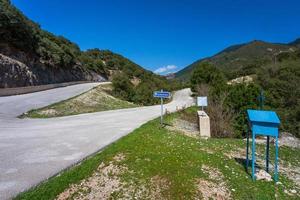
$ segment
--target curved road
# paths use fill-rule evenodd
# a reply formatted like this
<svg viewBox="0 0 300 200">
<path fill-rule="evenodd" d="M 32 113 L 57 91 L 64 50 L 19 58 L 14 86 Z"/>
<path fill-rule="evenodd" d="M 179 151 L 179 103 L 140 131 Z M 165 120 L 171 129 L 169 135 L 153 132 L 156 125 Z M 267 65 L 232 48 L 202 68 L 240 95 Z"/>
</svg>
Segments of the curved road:
<svg viewBox="0 0 300 200">
<path fill-rule="evenodd" d="M 153 106 L 134 108 L 100 112 L 63 117 L 46 119 L 18 119 L 17 116 L 28 110 L 48 105 L 71 97 L 79 94 L 99 84 L 100 83 L 88 83 L 49 90 L 45 91 L 22 95 L 6 97 L 0 97 L 0 199 L 9 199 L 21 192 L 58 173 L 69 166 L 78 162 L 89 155 L 98 151 L 104 147 L 132 131 L 144 123 L 160 115 L 160 105 Z M 193 104 L 193 100 L 190 96 L 191 93 L 189 89 L 184 89 L 176 92 L 173 97 L 173 101 L 165 106 L 169 111 L 175 111 L 176 107 L 189 106 Z"/>
</svg>

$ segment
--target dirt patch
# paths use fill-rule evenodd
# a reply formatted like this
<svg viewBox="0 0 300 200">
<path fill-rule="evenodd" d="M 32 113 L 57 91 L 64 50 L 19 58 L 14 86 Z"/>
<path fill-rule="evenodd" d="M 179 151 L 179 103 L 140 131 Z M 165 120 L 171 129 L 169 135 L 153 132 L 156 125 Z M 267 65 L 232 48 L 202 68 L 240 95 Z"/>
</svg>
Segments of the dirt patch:
<svg viewBox="0 0 300 200">
<path fill-rule="evenodd" d="M 179 119 L 174 119 L 172 122 L 172 126 L 167 126 L 167 130 L 168 129 L 171 131 L 176 131 L 181 133 L 187 136 L 195 138 L 199 138 L 200 136 L 199 132 L 199 128 L 197 124 L 193 123 L 190 122 L 185 120 Z"/>
<path fill-rule="evenodd" d="M 141 80 L 139 78 L 135 77 L 130 80 L 131 82 L 134 86 L 138 86 L 141 82 Z"/>
<path fill-rule="evenodd" d="M 151 178 L 149 182 L 137 183 L 129 182 L 129 183 L 122 181 L 121 176 L 123 174 L 126 172 L 131 173 L 125 165 L 121 164 L 121 161 L 125 160 L 126 158 L 125 154 L 121 153 L 114 156 L 112 160 L 107 164 L 101 163 L 97 169 L 92 175 L 92 176 L 84 180 L 77 184 L 73 184 L 67 189 L 65 191 L 58 195 L 57 200 L 68 200 L 66 199 L 85 200 L 112 199 L 112 198 L 121 199 L 165 199 L 163 194 L 167 193 L 170 183 L 166 178 L 157 175 Z"/>
<path fill-rule="evenodd" d="M 45 109 L 47 110 L 43 110 L 39 112 L 42 116 L 43 115 L 53 116 L 57 115 L 57 111 L 54 109 Z"/>
<path fill-rule="evenodd" d="M 282 132 L 280 137 L 279 140 L 279 146 L 286 146 L 294 148 L 300 148 L 300 139 L 296 138 L 295 136 L 291 134 L 286 132 Z"/>
<path fill-rule="evenodd" d="M 150 199 L 156 199 L 154 200 L 161 199 L 165 199 L 165 198 L 162 194 L 166 193 L 169 187 L 170 187 L 170 183 L 167 179 L 157 175 L 157 176 L 152 177 L 150 183 L 151 188 Z"/>
<path fill-rule="evenodd" d="M 209 175 L 209 179 L 219 181 L 223 181 L 224 177 L 223 175 L 218 169 L 210 167 L 206 165 L 202 165 L 202 171 L 203 171 Z"/>
<path fill-rule="evenodd" d="M 285 175 L 285 176 L 296 184 L 299 188 L 300 190 L 300 168 L 299 166 L 295 166 L 290 164 L 286 164 L 285 162 L 281 161 L 279 161 L 279 174 L 281 173 Z M 238 159 L 242 160 L 246 158 L 246 149 L 241 148 L 237 148 L 236 150 L 224 153 L 224 155 L 230 159 Z M 264 155 L 265 154 L 261 155 L 258 153 L 256 153 L 256 165 L 257 165 L 264 168 L 265 166 L 265 159 Z M 274 169 L 274 165 L 271 163 L 269 163 L 269 167 L 270 171 L 273 171 Z M 249 152 L 249 159 L 251 159 L 251 152 Z M 248 164 L 251 166 L 251 163 Z M 258 171 L 259 173 L 259 169 L 257 169 Z"/>
<path fill-rule="evenodd" d="M 210 149 L 206 147 L 201 147 L 200 150 L 206 152 L 208 154 L 214 154 L 217 152 L 212 148 Z"/>
<path fill-rule="evenodd" d="M 242 76 L 231 80 L 227 82 L 228 85 L 232 85 L 237 84 L 245 83 L 247 84 L 253 82 L 253 77 L 248 75 L 249 76 Z"/>
<path fill-rule="evenodd" d="M 203 171 L 207 174 L 208 174 L 210 180 L 198 179 L 196 181 L 197 195 L 194 199 L 203 199 L 207 200 L 212 199 L 224 200 L 231 199 L 231 194 L 225 183 L 223 174 L 218 170 L 218 169 L 204 165 L 202 167 L 202 171 Z"/>
<path fill-rule="evenodd" d="M 126 157 L 124 153 L 120 153 L 116 155 L 113 157 L 113 160 L 117 162 L 121 162 L 121 161 L 125 160 Z"/>
<path fill-rule="evenodd" d="M 197 197 L 194 199 L 201 199 L 208 200 L 212 199 L 223 200 L 231 199 L 230 196 L 230 194 L 226 188 L 216 183 L 209 181 L 200 179 L 196 181 L 197 186 L 197 190 L 201 193 L 201 198 Z"/>
<path fill-rule="evenodd" d="M 300 148 L 300 139 L 296 138 L 295 136 L 291 134 L 286 132 L 282 132 L 280 135 L 278 145 L 281 146 L 285 146 L 295 148 Z M 256 142 L 256 144 L 266 144 L 266 137 L 260 137 L 255 140 Z M 271 144 L 273 144 L 275 143 L 275 139 L 273 138 L 271 138 L 270 141 Z M 249 142 L 252 143 L 252 139 L 250 138 L 249 137 Z M 246 141 L 246 139 L 243 140 Z"/>
<path fill-rule="evenodd" d="M 230 159 L 245 159 L 246 157 L 246 149 L 240 148 L 236 148 L 235 150 L 228 152 L 224 152 L 223 154 Z"/>
<path fill-rule="evenodd" d="M 96 105 L 104 99 L 110 99 L 115 100 L 116 98 L 112 96 L 107 94 L 101 87 L 97 87 L 97 88 L 91 90 L 75 98 L 70 101 L 70 104 L 76 104 L 81 103 L 79 104 L 84 104 L 87 106 L 94 106 Z"/>
<path fill-rule="evenodd" d="M 123 166 L 118 166 L 110 163 L 106 166 L 103 162 L 97 169 L 90 178 L 82 181 L 78 184 L 73 184 L 66 190 L 57 197 L 57 200 L 74 199 L 109 199 L 112 193 L 120 189 L 122 185 L 119 177 L 117 176 L 127 170 L 127 168 Z"/>
<path fill-rule="evenodd" d="M 297 185 L 299 190 L 300 190 L 300 168 L 299 166 L 297 167 L 289 165 L 290 166 L 286 166 L 280 163 L 279 172 L 280 174 L 281 172 L 285 175 Z"/>
</svg>

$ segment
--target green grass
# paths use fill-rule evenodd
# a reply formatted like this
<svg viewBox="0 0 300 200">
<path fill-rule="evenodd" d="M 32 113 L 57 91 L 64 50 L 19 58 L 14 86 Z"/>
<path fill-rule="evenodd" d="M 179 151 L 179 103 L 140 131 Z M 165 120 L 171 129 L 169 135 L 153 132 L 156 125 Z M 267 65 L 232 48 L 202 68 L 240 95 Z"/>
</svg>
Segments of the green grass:
<svg viewBox="0 0 300 200">
<path fill-rule="evenodd" d="M 299 196 L 288 196 L 284 193 L 284 189 L 295 189 L 295 184 L 280 173 L 279 180 L 283 185 L 277 185 L 273 182 L 257 181 L 253 182 L 249 174 L 245 171 L 244 166 L 236 161 L 225 156 L 224 153 L 236 150 L 241 148 L 245 148 L 245 141 L 236 139 L 218 139 L 200 140 L 188 137 L 179 133 L 169 131 L 165 128 L 160 127 L 158 118 L 145 124 L 120 140 L 110 145 L 102 151 L 84 161 L 80 164 L 68 170 L 63 172 L 58 176 L 51 178 L 37 187 L 19 195 L 16 199 L 53 199 L 70 185 L 88 177 L 94 172 L 101 162 L 107 163 L 111 161 L 116 154 L 122 153 L 126 155 L 126 159 L 118 164 L 128 166 L 128 171 L 121 176 L 122 180 L 128 183 L 134 183 L 137 188 L 140 184 L 149 182 L 151 178 L 157 175 L 165 178 L 169 181 L 170 185 L 167 190 L 163 194 L 166 199 L 194 199 L 196 192 L 195 180 L 199 178 L 207 179 L 207 174 L 200 169 L 203 164 L 216 168 L 224 175 L 226 184 L 231 193 L 232 199 L 275 199 L 275 193 L 278 199 L 299 199 Z M 300 161 L 300 149 L 280 148 L 280 160 L 298 166 Z M 174 118 L 179 117 L 183 113 L 177 113 L 166 116 L 166 122 L 170 123 Z M 262 145 L 258 145 L 258 153 L 262 153 L 264 150 Z M 205 148 L 215 152 L 212 154 L 206 153 Z M 115 198 L 120 195 L 121 191 L 114 193 Z M 273 147 L 270 154 L 274 153 Z M 187 113 L 192 112 L 188 109 Z"/>
<path fill-rule="evenodd" d="M 110 89 L 110 85 L 100 85 L 84 93 L 63 101 L 38 109 L 32 110 L 20 116 L 20 117 L 41 118 L 58 117 L 62 116 L 75 115 L 85 113 L 97 112 L 102 111 L 119 109 L 136 107 L 138 105 L 122 100 L 118 99 L 114 97 L 109 94 Z"/>
</svg>

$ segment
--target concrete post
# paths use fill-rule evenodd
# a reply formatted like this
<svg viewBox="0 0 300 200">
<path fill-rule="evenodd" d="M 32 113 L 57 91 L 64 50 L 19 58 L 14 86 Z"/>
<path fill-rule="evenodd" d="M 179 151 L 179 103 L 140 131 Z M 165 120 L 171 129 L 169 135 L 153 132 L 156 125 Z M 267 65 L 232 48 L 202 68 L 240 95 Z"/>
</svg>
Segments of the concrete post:
<svg viewBox="0 0 300 200">
<path fill-rule="evenodd" d="M 209 138 L 211 137 L 210 128 L 210 121 L 209 117 L 205 112 L 201 110 L 202 111 L 198 111 L 199 125 L 200 133 L 200 137 L 204 137 Z"/>
</svg>

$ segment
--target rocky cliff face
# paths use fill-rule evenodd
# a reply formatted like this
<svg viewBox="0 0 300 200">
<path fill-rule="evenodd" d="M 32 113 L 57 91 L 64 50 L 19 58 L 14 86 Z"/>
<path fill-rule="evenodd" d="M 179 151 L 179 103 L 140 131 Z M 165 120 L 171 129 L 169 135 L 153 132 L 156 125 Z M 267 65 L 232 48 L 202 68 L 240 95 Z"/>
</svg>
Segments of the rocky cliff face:
<svg viewBox="0 0 300 200">
<path fill-rule="evenodd" d="M 61 36 L 57 36 L 41 29 L 39 25 L 29 19 L 21 12 L 11 4 L 10 0 L 0 0 L 0 84 L 0 88 L 27 86 L 47 84 L 77 81 L 94 81 L 103 80 L 101 74 L 105 74 L 96 67 L 92 69 L 88 68 L 90 60 L 86 59 L 84 63 L 80 58 L 82 54 L 79 47 L 74 43 Z"/>
<path fill-rule="evenodd" d="M 72 66 L 67 69 L 59 67 L 49 67 L 44 64 L 37 58 L 33 56 L 17 50 L 6 47 L 4 49 L 2 44 L 2 49 L 0 46 L 0 88 L 6 88 L 39 85 L 57 83 L 76 81 L 105 81 L 106 79 L 102 76 L 92 71 L 85 70 L 80 64 Z"/>
</svg>

